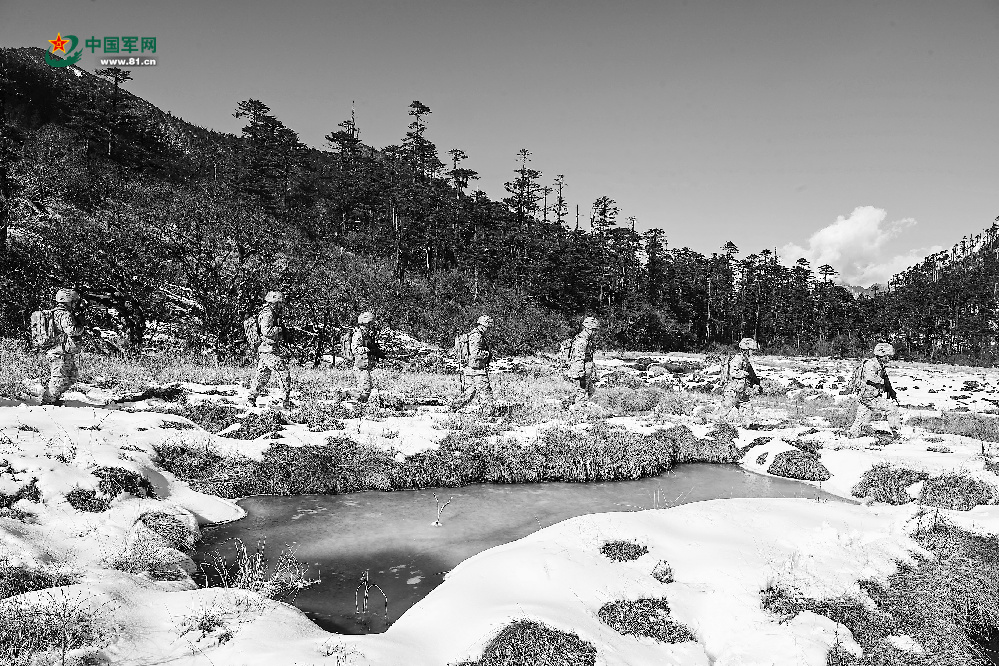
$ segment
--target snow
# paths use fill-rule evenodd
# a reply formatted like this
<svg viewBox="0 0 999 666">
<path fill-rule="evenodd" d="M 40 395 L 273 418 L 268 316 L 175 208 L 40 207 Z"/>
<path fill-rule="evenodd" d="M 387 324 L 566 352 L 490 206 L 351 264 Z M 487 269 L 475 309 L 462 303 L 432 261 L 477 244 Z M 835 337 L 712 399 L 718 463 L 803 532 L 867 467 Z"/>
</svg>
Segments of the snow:
<svg viewBox="0 0 999 666">
<path fill-rule="evenodd" d="M 82 572 L 82 582 L 55 591 L 104 609 L 122 629 L 105 652 L 112 663 L 132 665 L 274 664 L 437 665 L 477 658 L 497 630 L 517 618 L 532 618 L 577 634 L 596 645 L 600 666 L 659 663 L 680 665 L 825 664 L 826 652 L 838 639 L 845 649 L 861 654 L 846 629 L 824 617 L 805 611 L 784 624 L 760 608 L 760 591 L 772 585 L 790 586 L 815 599 L 860 593 L 859 579 L 885 579 L 922 549 L 910 538 L 918 506 L 787 499 L 726 499 L 640 512 L 589 515 L 568 520 L 470 558 L 449 573 L 445 581 L 380 635 L 342 636 L 325 633 L 294 608 L 241 590 L 197 589 L 190 579 L 160 582 L 109 568 L 108 560 L 132 552 L 147 535 L 139 518 L 150 511 L 165 512 L 195 526 L 238 519 L 245 514 L 234 502 L 197 492 L 156 465 L 153 446 L 171 442 L 260 457 L 271 442 L 234 440 L 193 429 L 162 428 L 164 422 L 186 422 L 182 417 L 144 411 L 152 402 L 129 404 L 138 412 L 103 405 L 108 393 L 87 388 L 68 394 L 70 408 L 39 407 L 5 401 L 0 407 L 0 468 L 0 493 L 11 494 L 35 478 L 42 502 L 19 501 L 15 506 L 33 516 L 27 523 L 0 516 L 0 558 L 27 565 L 55 564 Z M 788 425 L 764 432 L 740 429 L 737 445 L 746 446 L 761 437 L 768 440 L 747 450 L 742 466 L 763 475 L 774 457 L 800 438 L 822 443 L 821 460 L 833 476 L 817 487 L 846 499 L 865 470 L 883 461 L 935 474 L 959 470 L 999 487 L 999 477 L 986 469 L 979 441 L 905 426 L 903 440 L 883 447 L 874 437 L 850 439 L 818 422 L 818 429 Z M 999 401 L 999 371 L 903 363 L 889 371 L 910 416 L 939 414 L 943 409 L 993 413 Z M 420 414 L 378 420 L 345 419 L 343 430 L 312 434 L 305 426 L 287 426 L 282 441 L 294 446 L 320 442 L 333 435 L 395 449 L 400 457 L 434 446 L 449 432 L 439 426 L 440 415 Z M 618 634 L 596 616 L 607 601 L 664 596 L 673 618 L 689 627 L 698 640 L 672 645 Z M 761 377 L 805 397 L 824 395 L 842 403 L 841 385 L 854 365 L 850 361 L 764 357 L 756 364 Z M 100 466 L 124 467 L 151 480 L 159 499 L 119 496 L 104 514 L 79 513 L 65 501 L 66 492 L 98 485 L 90 470 Z M 985 534 L 999 534 L 999 506 L 989 504 L 966 512 L 944 512 L 959 525 Z M 632 562 L 613 562 L 598 552 L 602 542 L 623 539 L 647 545 L 649 553 Z M 708 381 L 712 367 L 703 355 L 648 355 L 657 362 L 680 361 L 698 366 L 684 377 L 691 384 Z M 221 399 L 213 390 L 245 396 L 245 388 L 187 384 L 193 402 Z M 614 417 L 608 422 L 641 432 L 668 426 L 642 417 Z M 602 370 L 645 376 L 627 359 L 605 358 L 598 363 Z M 218 613 L 223 628 L 204 634 L 195 628 L 199 614 Z M 650 575 L 661 559 L 669 563 L 676 581 L 663 585 Z M 702 438 L 712 426 L 699 417 L 675 417 Z M 185 554 L 163 547 L 158 554 L 190 571 L 193 565 Z M 523 427 L 506 434 L 527 441 L 546 426 Z M 918 652 L 919 646 L 908 635 L 890 638 L 898 648 Z M 51 590 L 24 595 L 24 602 L 42 601 Z M 927 451 L 928 446 L 949 448 L 949 453 Z"/>
</svg>

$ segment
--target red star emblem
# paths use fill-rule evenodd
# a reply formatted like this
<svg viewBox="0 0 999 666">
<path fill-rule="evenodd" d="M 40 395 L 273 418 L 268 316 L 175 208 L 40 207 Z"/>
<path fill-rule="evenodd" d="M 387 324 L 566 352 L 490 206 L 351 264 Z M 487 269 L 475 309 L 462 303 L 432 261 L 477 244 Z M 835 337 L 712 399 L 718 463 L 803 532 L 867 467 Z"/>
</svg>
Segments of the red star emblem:
<svg viewBox="0 0 999 666">
<path fill-rule="evenodd" d="M 61 38 L 61 33 L 57 33 L 57 40 L 48 40 L 52 45 L 52 51 L 53 55 L 56 51 L 61 51 L 64 53 L 66 53 L 65 45 L 69 42 Z"/>
</svg>

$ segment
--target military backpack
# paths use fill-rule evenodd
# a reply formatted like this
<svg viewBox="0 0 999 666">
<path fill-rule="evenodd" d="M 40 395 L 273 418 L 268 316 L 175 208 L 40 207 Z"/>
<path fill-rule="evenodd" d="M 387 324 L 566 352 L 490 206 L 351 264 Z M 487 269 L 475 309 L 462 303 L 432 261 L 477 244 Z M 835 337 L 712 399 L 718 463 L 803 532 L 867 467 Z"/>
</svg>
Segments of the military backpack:
<svg viewBox="0 0 999 666">
<path fill-rule="evenodd" d="M 354 361 L 354 355 L 352 342 L 355 328 L 349 327 L 341 334 L 339 344 L 341 358 L 349 362 Z"/>
<path fill-rule="evenodd" d="M 468 333 L 457 334 L 454 340 L 454 345 L 453 349 L 455 357 L 459 367 L 463 367 L 467 365 L 470 356 L 469 337 Z"/>
<path fill-rule="evenodd" d="M 245 337 L 250 350 L 254 352 L 258 349 L 262 341 L 262 335 L 259 324 L 259 314 L 255 314 L 248 317 L 243 320 L 243 328 Z"/>
<path fill-rule="evenodd" d="M 57 345 L 60 341 L 60 334 L 55 321 L 55 309 L 44 309 L 33 312 L 30 318 L 30 331 L 32 347 L 40 351 L 46 351 Z"/>
<path fill-rule="evenodd" d="M 572 336 L 561 341 L 556 359 L 562 364 L 568 367 L 571 363 L 572 359 L 572 351 L 575 340 L 575 336 Z"/>
<path fill-rule="evenodd" d="M 864 383 L 864 364 L 866 363 L 866 359 L 862 359 L 856 363 L 847 384 L 848 390 L 853 393 L 859 393 Z"/>
</svg>

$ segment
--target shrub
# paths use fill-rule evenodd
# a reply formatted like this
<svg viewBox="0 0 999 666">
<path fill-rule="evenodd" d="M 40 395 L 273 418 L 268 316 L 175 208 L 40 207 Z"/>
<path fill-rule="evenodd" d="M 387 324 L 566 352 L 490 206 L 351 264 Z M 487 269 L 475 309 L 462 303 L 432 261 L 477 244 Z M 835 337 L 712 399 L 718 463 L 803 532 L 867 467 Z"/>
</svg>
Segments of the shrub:
<svg viewBox="0 0 999 666">
<path fill-rule="evenodd" d="M 311 432 L 320 432 L 332 430 L 342 430 L 344 426 L 343 419 L 349 416 L 346 410 L 341 403 L 333 403 L 313 401 L 306 401 L 301 407 L 295 420 L 299 423 L 306 424 Z"/>
<path fill-rule="evenodd" d="M 100 513 L 105 511 L 110 507 L 110 502 L 106 499 L 97 495 L 95 491 L 91 489 L 87 489 L 76 487 L 66 494 L 66 500 L 73 508 L 79 511 L 94 513 Z"/>
<path fill-rule="evenodd" d="M 804 609 L 804 603 L 796 594 L 784 587 L 772 585 L 761 591 L 761 607 L 768 612 L 778 616 L 781 624 L 791 619 Z"/>
<path fill-rule="evenodd" d="M 212 433 L 217 433 L 239 422 L 239 415 L 243 410 L 239 407 L 206 401 L 196 404 L 188 403 L 166 407 L 156 407 L 148 410 L 183 416 L 203 429 Z"/>
<path fill-rule="evenodd" d="M 666 599 L 653 599 L 644 598 L 632 601 L 623 600 L 606 603 L 598 610 L 598 618 L 620 634 L 647 637 L 670 644 L 697 640 L 692 632 L 685 626 L 669 618 L 669 607 Z"/>
<path fill-rule="evenodd" d="M 202 570 L 206 583 L 216 587 L 249 590 L 268 598 L 283 601 L 292 600 L 300 590 L 319 583 L 319 579 L 309 579 L 307 565 L 298 560 L 293 549 L 289 547 L 281 550 L 276 561 L 271 566 L 266 556 L 266 541 L 258 541 L 256 549 L 252 554 L 248 552 L 243 541 L 234 538 L 235 557 L 230 564 L 218 551 L 209 554 L 207 562 L 202 564 Z"/>
<path fill-rule="evenodd" d="M 162 421 L 159 427 L 162 429 L 174 429 L 179 430 L 196 429 L 197 425 L 183 421 L 174 421 Z"/>
<path fill-rule="evenodd" d="M 188 575 L 178 561 L 164 558 L 167 553 L 148 539 L 140 539 L 135 542 L 130 549 L 108 561 L 108 566 L 113 569 L 137 575 L 144 575 L 155 581 L 173 581 L 186 579 Z"/>
<path fill-rule="evenodd" d="M 737 447 L 727 438 L 717 437 L 713 439 L 697 439 L 686 426 L 679 425 L 668 429 L 662 434 L 673 442 L 675 449 L 675 463 L 680 464 L 697 462 L 714 463 L 732 463 L 737 461 L 741 456 Z M 725 430 L 712 432 L 719 432 L 724 436 Z"/>
<path fill-rule="evenodd" d="M 156 498 L 154 486 L 149 481 L 137 473 L 127 469 L 118 467 L 100 467 L 90 472 L 100 480 L 98 488 L 100 492 L 113 499 L 124 492 L 137 497 L 143 497 Z"/>
<path fill-rule="evenodd" d="M 0 599 L 4 599 L 29 592 L 74 584 L 80 579 L 77 575 L 64 570 L 48 567 L 37 568 L 20 565 L 11 565 L 7 559 L 0 557 Z"/>
<path fill-rule="evenodd" d="M 191 530 L 186 524 L 174 516 L 160 512 L 151 512 L 142 515 L 139 520 L 149 529 L 161 537 L 170 547 L 183 552 L 189 552 L 193 550 L 199 536 Z"/>
<path fill-rule="evenodd" d="M 923 485 L 920 499 L 920 503 L 940 508 L 967 511 L 978 505 L 991 503 L 994 496 L 994 487 L 987 483 L 964 474 L 950 473 L 926 480 Z"/>
<path fill-rule="evenodd" d="M 110 644 L 114 637 L 115 629 L 101 610 L 92 610 L 85 599 L 71 598 L 63 594 L 52 593 L 47 600 L 39 604 L 23 602 L 0 602 L 0 663 L 10 666 L 33 666 L 44 663 L 68 663 L 67 658 L 71 653 L 85 648 L 100 649 Z"/>
<path fill-rule="evenodd" d="M 628 541 L 618 540 L 605 542 L 600 548 L 600 553 L 615 562 L 633 561 L 638 559 L 649 552 L 647 546 Z"/>
<path fill-rule="evenodd" d="M 390 453 L 379 448 L 358 443 L 347 438 L 328 438 L 326 445 L 293 447 L 282 443 L 275 443 L 264 453 L 263 460 L 255 465 L 253 476 L 257 483 L 258 492 L 283 495 L 348 493 L 366 489 L 365 481 L 376 474 L 387 474 L 394 462 Z"/>
<path fill-rule="evenodd" d="M 824 481 L 830 478 L 831 474 L 820 461 L 818 456 L 812 455 L 799 450 L 788 450 L 776 454 L 767 470 L 770 474 L 799 480 Z"/>
<path fill-rule="evenodd" d="M 865 472 L 857 484 L 852 488 L 851 493 L 854 497 L 865 497 L 870 496 L 876 501 L 894 505 L 901 505 L 912 501 L 912 497 L 907 493 L 907 488 L 917 482 L 926 480 L 929 476 L 926 472 L 912 470 L 894 466 L 888 463 L 880 463 Z"/>
<path fill-rule="evenodd" d="M 652 571 L 652 576 L 661 583 L 666 584 L 674 582 L 674 578 L 672 570 L 669 564 L 664 560 L 660 560 Z"/>
<path fill-rule="evenodd" d="M 575 633 L 558 630 L 543 623 L 527 619 L 515 621 L 503 628 L 487 645 L 480 660 L 472 662 L 465 662 L 459 666 L 596 666 L 596 649 L 592 643 L 583 640 Z"/>
</svg>

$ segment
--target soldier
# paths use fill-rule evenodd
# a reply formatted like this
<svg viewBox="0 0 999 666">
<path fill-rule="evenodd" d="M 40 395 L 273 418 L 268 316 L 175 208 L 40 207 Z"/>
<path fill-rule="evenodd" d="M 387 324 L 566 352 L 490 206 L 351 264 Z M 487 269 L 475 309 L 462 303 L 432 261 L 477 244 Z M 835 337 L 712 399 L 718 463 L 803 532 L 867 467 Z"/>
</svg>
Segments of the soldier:
<svg viewBox="0 0 999 666">
<path fill-rule="evenodd" d="M 758 349 L 758 343 L 752 338 L 743 338 L 738 345 L 741 352 L 728 359 L 728 380 L 723 389 L 723 409 L 724 419 L 728 421 L 744 421 L 752 416 L 752 410 L 749 394 L 752 386 L 760 386 L 760 381 L 756 374 L 750 359 Z"/>
<path fill-rule="evenodd" d="M 487 334 L 488 330 L 492 327 L 493 321 L 491 317 L 484 315 L 478 318 L 477 325 L 468 335 L 468 357 L 466 365 L 463 369 L 463 374 L 467 378 L 468 384 L 461 396 L 451 403 L 452 410 L 456 411 L 470 404 L 478 396 L 480 411 L 491 416 L 495 413 L 495 407 L 493 395 L 488 373 L 488 368 L 492 358 L 490 345 Z"/>
<path fill-rule="evenodd" d="M 357 401 L 364 402 L 368 400 L 373 389 L 372 371 L 377 361 L 386 357 L 377 342 L 373 324 L 376 316 L 371 312 L 363 312 L 358 317 L 357 321 L 358 325 L 351 334 L 351 350 L 354 361 L 354 371 L 356 382 L 356 389 L 349 391 L 348 394 Z"/>
<path fill-rule="evenodd" d="M 79 373 L 78 359 L 81 352 L 81 341 L 86 330 L 82 321 L 82 312 L 80 295 L 73 289 L 65 288 L 59 290 L 55 296 L 56 306 L 52 312 L 52 321 L 57 337 L 56 343 L 45 352 L 50 362 L 50 377 L 47 385 L 43 389 L 41 404 L 61 406 L 63 402 L 60 397 L 77 381 Z"/>
<path fill-rule="evenodd" d="M 272 371 L 276 374 L 283 398 L 283 407 L 289 410 L 292 406 L 290 397 L 291 381 L 285 342 L 285 330 L 282 316 L 285 306 L 283 292 L 271 291 L 265 295 L 264 302 L 256 318 L 261 341 L 257 349 L 259 357 L 248 397 L 249 404 L 254 407 L 258 396 L 266 391 Z"/>
<path fill-rule="evenodd" d="M 572 340 L 568 361 L 567 377 L 578 387 L 576 402 L 579 403 L 593 396 L 595 389 L 596 374 L 593 361 L 594 347 L 593 338 L 600 325 L 599 321 L 594 317 L 586 317 L 582 323 L 582 329 Z"/>
<path fill-rule="evenodd" d="M 857 412 L 855 420 L 849 431 L 850 437 L 859 437 L 866 426 L 868 426 L 875 411 L 885 412 L 893 437 L 900 437 L 901 418 L 896 394 L 885 371 L 896 351 L 891 344 L 882 342 L 873 347 L 874 357 L 864 361 L 859 371 L 857 391 Z"/>
</svg>

